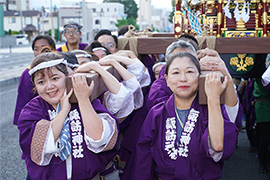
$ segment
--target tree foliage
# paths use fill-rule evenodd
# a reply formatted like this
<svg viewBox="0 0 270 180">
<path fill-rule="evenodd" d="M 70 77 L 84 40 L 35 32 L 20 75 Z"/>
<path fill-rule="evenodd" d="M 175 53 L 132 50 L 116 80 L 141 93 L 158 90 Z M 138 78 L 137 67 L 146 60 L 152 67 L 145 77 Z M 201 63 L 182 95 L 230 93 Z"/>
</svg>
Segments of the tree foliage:
<svg viewBox="0 0 270 180">
<path fill-rule="evenodd" d="M 103 0 L 103 2 L 116 2 L 120 3 L 124 5 L 124 13 L 127 14 L 127 18 L 132 18 L 136 19 L 138 16 L 137 11 L 138 13 L 138 7 L 135 1 L 133 0 Z"/>
<path fill-rule="evenodd" d="M 175 8 L 176 4 L 175 6 L 175 0 L 172 0 L 172 11 L 170 13 L 168 21 L 172 23 L 173 23 L 173 20 Z"/>
<path fill-rule="evenodd" d="M 130 18 L 119 20 L 118 19 L 116 24 L 115 24 L 118 28 L 123 25 L 133 25 L 138 31 L 139 27 L 136 23 L 136 19 L 135 19 L 132 17 Z"/>
</svg>

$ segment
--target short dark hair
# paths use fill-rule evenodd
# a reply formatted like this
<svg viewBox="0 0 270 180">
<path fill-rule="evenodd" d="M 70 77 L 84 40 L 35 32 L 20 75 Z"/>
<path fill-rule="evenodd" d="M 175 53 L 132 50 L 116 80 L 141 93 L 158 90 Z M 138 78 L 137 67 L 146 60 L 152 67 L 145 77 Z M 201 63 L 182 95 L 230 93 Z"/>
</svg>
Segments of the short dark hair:
<svg viewBox="0 0 270 180">
<path fill-rule="evenodd" d="M 119 27 L 118 30 L 118 36 L 124 35 L 127 31 L 128 33 L 129 27 L 129 25 L 123 25 Z"/>
<path fill-rule="evenodd" d="M 74 64 L 78 64 L 77 57 L 76 59 L 76 54 L 73 52 L 57 52 L 66 60 L 67 60 L 68 63 Z"/>
<path fill-rule="evenodd" d="M 49 45 L 50 45 L 51 49 L 52 50 L 56 50 L 56 48 L 55 41 L 52 39 L 54 38 L 52 38 L 48 35 L 39 35 L 35 37 L 32 43 L 32 50 L 34 50 L 35 44 L 37 40 L 43 39 L 47 40 Z"/>
<path fill-rule="evenodd" d="M 199 45 L 197 39 L 193 36 L 189 34 L 183 34 L 177 39 L 180 39 L 188 42 L 194 47 L 197 52 L 198 50 Z"/>
<path fill-rule="evenodd" d="M 81 29 L 83 26 L 75 22 L 71 21 L 69 23 L 64 25 L 64 31 L 65 33 L 65 29 L 70 27 L 74 27 L 78 29 L 79 32 L 81 32 Z"/>
<path fill-rule="evenodd" d="M 111 34 L 111 31 L 107 29 L 102 29 L 98 32 L 97 33 L 94 37 L 94 40 L 97 41 L 100 36 L 104 35 L 108 35 L 113 37 L 116 45 L 116 48 L 118 48 L 118 40 L 117 36 Z"/>
<path fill-rule="evenodd" d="M 191 61 L 192 62 L 193 62 L 197 69 L 199 73 L 200 74 L 201 74 L 201 70 L 199 62 L 197 58 L 190 53 L 186 52 L 178 52 L 178 53 L 171 55 L 168 59 L 166 63 L 166 67 L 165 74 L 168 75 L 168 70 L 170 66 L 174 59 L 180 57 L 178 58 L 188 57 Z"/>
<path fill-rule="evenodd" d="M 110 33 L 112 32 L 107 29 L 101 29 L 101 30 L 97 32 L 98 33 L 94 36 L 94 40 L 97 41 L 100 36 L 105 35 L 111 35 L 109 36 L 113 35 Z"/>
<path fill-rule="evenodd" d="M 106 47 L 102 46 L 102 44 L 101 43 L 97 41 L 93 41 L 90 45 L 87 46 L 84 50 L 89 53 L 93 53 L 93 49 L 96 48 L 100 47 L 104 48 L 107 55 L 112 53 L 110 53 L 110 52 Z"/>
</svg>

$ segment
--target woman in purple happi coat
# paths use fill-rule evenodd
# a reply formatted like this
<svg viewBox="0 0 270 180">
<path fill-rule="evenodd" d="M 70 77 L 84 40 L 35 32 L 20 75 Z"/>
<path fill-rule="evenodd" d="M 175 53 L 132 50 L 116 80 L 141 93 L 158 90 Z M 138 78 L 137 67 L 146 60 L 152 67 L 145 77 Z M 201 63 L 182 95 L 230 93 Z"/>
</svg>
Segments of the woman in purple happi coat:
<svg viewBox="0 0 270 180">
<path fill-rule="evenodd" d="M 17 92 L 18 92 L 15 109 L 14 114 L 13 124 L 17 125 L 18 118 L 23 107 L 33 98 L 37 95 L 33 90 L 34 86 L 30 79 L 32 78 L 29 75 L 30 66 L 23 71 L 23 72 L 20 78 Z M 32 48 L 35 57 L 39 55 L 42 51 L 44 47 L 46 47 L 50 49 L 52 51 L 54 51 L 56 48 L 54 40 L 49 36 L 47 35 L 39 35 L 35 37 L 32 44 Z"/>
<path fill-rule="evenodd" d="M 224 62 L 219 55 L 217 51 L 208 48 L 200 50 L 197 53 L 191 44 L 183 40 L 179 40 L 174 42 L 169 46 L 167 47 L 166 52 L 166 58 L 178 52 L 188 52 L 196 56 L 200 59 L 200 63 L 202 70 L 211 71 L 220 71 L 223 75 L 228 77 L 228 84 L 225 93 L 225 105 L 227 111 L 229 115 L 230 120 L 236 124 L 239 129 L 242 124 L 242 108 L 239 102 L 237 94 L 233 83 L 232 78 Z M 146 105 L 149 110 L 155 105 L 168 99 L 173 92 L 167 86 L 164 76 L 165 67 L 164 66 L 160 72 L 160 77 L 153 83 L 149 92 L 149 95 L 147 99 Z M 231 116 L 230 110 L 236 110 L 239 112 L 235 116 Z"/>
<path fill-rule="evenodd" d="M 37 91 L 38 96 L 32 99 L 23 109 L 19 117 L 18 126 L 20 133 L 20 145 L 25 157 L 26 166 L 31 180 L 63 179 L 87 179 L 98 178 L 101 173 L 116 154 L 116 144 L 118 133 L 118 122 L 97 99 L 90 103 L 89 97 L 93 91 L 93 81 L 90 86 L 87 85 L 85 77 L 80 75 L 72 77 L 73 88 L 70 92 L 66 93 L 66 85 L 67 71 L 66 62 L 61 55 L 54 53 L 46 53 L 40 55 L 35 58 L 31 66 L 29 73 Z M 78 104 L 69 104 L 69 97 L 74 92 L 78 100 Z"/>
<path fill-rule="evenodd" d="M 134 158 L 134 171 L 130 176 L 134 179 L 146 180 L 153 179 L 160 179 L 164 180 L 171 179 L 181 179 L 185 180 L 190 179 L 220 179 L 221 177 L 223 162 L 231 157 L 234 151 L 237 137 L 237 128 L 235 124 L 231 122 L 225 109 L 224 105 L 220 105 L 220 96 L 226 87 L 228 81 L 227 76 L 222 84 L 220 81 L 220 75 L 216 73 L 211 73 L 206 76 L 205 85 L 205 89 L 208 99 L 208 105 L 199 105 L 198 100 L 198 83 L 200 71 L 200 66 L 198 60 L 190 54 L 185 52 L 180 52 L 168 58 L 166 66 L 165 76 L 167 83 L 173 94 L 164 102 L 159 103 L 151 109 L 143 125 L 138 141 Z M 238 113 L 235 110 L 234 114 Z"/>
</svg>

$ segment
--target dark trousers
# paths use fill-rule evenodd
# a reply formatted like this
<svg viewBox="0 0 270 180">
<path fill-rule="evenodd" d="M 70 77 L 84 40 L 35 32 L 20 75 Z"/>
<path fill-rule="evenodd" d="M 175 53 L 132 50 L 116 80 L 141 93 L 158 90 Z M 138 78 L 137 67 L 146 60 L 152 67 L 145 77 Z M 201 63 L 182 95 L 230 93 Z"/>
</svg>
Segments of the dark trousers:
<svg viewBox="0 0 270 180">
<path fill-rule="evenodd" d="M 270 143 L 270 122 L 262 122 L 257 124 L 257 129 L 255 130 L 259 131 L 259 160 L 261 164 L 265 167 L 267 167 L 268 163 L 268 147 Z"/>
<path fill-rule="evenodd" d="M 248 139 L 250 143 L 251 147 L 255 148 L 256 147 L 257 149 L 256 145 L 255 134 L 255 130 L 250 123 L 251 123 L 250 120 L 251 122 L 250 117 L 250 115 L 246 114 L 246 131 Z"/>
</svg>

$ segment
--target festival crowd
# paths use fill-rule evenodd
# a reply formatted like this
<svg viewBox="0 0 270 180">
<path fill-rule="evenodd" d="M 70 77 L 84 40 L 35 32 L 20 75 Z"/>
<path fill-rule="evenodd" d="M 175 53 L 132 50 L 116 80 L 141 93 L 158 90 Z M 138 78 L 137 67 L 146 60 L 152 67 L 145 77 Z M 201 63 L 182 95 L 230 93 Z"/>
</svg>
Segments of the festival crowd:
<svg viewBox="0 0 270 180">
<path fill-rule="evenodd" d="M 137 54 L 131 50 L 118 50 L 119 39 L 124 38 L 128 30 L 127 26 L 119 30 L 118 37 L 114 35 L 107 29 L 103 29 L 95 34 L 94 41 L 89 44 L 80 42 L 82 26 L 74 22 L 70 22 L 64 26 L 63 34 L 67 41 L 64 45 L 56 49 L 55 41 L 49 35 L 39 35 L 34 38 L 32 46 L 35 57 L 30 65 L 22 73 L 18 87 L 18 93 L 13 124 L 17 125 L 19 132 L 19 143 L 22 150 L 22 158 L 25 162 L 27 171 L 26 179 L 37 180 L 81 180 L 85 179 L 126 180 L 135 180 L 206 179 L 221 179 L 224 162 L 232 156 L 237 144 L 238 133 L 242 126 L 243 114 L 246 120 L 246 130 L 252 147 L 248 150 L 258 152 L 259 162 L 259 172 L 266 173 L 269 159 L 268 145 L 270 144 L 270 81 L 269 56 L 266 60 L 266 70 L 261 78 L 249 79 L 242 79 L 241 83 L 235 84 L 224 62 L 216 51 L 211 49 L 198 49 L 198 42 L 194 36 L 187 34 L 183 35 L 167 47 L 165 54 Z M 97 98 L 93 99 L 89 98 L 97 85 L 93 81 L 88 84 L 86 74 L 98 73 L 107 89 Z M 199 88 L 201 71 L 209 71 L 204 80 L 204 89 Z M 120 76 L 120 81 L 103 67 L 112 66 Z M 199 103 L 199 91 L 205 91 L 207 103 L 203 104 Z M 70 96 L 76 96 L 76 102 L 70 102 Z M 72 87 L 68 92 L 67 85 L 68 79 Z M 224 95 L 224 105 L 220 100 Z"/>
</svg>

